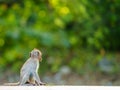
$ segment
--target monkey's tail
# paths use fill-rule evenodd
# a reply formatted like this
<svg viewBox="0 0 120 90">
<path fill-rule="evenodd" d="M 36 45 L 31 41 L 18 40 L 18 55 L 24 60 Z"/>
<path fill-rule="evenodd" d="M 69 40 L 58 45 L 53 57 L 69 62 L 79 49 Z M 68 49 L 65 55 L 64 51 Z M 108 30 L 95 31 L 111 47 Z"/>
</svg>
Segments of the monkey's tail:
<svg viewBox="0 0 120 90">
<path fill-rule="evenodd" d="M 19 82 L 15 82 L 17 83 L 5 83 L 2 85 L 9 86 L 18 86 L 19 84 Z"/>
</svg>

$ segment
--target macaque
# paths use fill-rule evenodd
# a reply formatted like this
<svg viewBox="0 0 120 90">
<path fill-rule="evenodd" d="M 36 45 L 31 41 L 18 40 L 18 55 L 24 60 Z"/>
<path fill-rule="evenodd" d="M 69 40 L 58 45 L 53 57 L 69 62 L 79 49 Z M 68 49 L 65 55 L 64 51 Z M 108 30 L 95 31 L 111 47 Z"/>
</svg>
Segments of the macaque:
<svg viewBox="0 0 120 90">
<path fill-rule="evenodd" d="M 41 81 L 38 74 L 39 64 L 39 60 L 41 63 L 42 59 L 42 55 L 41 51 L 37 49 L 33 49 L 30 53 L 30 57 L 23 65 L 20 71 L 20 79 L 18 83 L 9 83 L 5 85 L 25 85 L 27 83 L 34 85 L 45 85 L 45 83 L 41 82 Z"/>
</svg>

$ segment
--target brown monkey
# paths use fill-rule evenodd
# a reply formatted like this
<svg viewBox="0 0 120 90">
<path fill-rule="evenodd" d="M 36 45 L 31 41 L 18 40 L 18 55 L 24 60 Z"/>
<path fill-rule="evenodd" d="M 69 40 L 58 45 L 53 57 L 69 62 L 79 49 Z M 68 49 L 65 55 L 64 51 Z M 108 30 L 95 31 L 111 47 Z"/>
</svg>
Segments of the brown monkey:
<svg viewBox="0 0 120 90">
<path fill-rule="evenodd" d="M 33 49 L 30 54 L 30 58 L 24 63 L 20 71 L 20 79 L 18 83 L 9 83 L 4 85 L 25 85 L 27 83 L 34 85 L 45 85 L 45 83 L 41 82 L 41 81 L 38 74 L 39 64 L 39 60 L 41 63 L 42 59 L 42 55 L 41 51 L 37 49 Z"/>
</svg>

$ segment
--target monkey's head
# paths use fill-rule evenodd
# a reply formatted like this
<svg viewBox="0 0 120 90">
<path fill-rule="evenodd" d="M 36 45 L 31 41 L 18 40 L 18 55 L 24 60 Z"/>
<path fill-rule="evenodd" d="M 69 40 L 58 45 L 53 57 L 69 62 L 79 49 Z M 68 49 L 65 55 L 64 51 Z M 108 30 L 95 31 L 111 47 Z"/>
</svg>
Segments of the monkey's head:
<svg viewBox="0 0 120 90">
<path fill-rule="evenodd" d="M 35 48 L 30 52 L 30 57 L 40 59 L 38 60 L 42 61 L 42 55 L 41 51 Z"/>
</svg>

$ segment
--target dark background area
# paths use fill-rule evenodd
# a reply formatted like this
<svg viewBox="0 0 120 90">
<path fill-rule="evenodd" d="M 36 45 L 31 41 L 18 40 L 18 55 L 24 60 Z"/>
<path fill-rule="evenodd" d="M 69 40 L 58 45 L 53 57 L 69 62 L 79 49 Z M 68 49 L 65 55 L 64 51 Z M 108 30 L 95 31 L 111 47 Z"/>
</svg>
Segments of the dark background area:
<svg viewBox="0 0 120 90">
<path fill-rule="evenodd" d="M 7 82 L 17 82 L 19 79 L 19 73 L 20 69 L 25 61 L 29 58 L 29 54 L 32 49 L 37 48 L 41 50 L 43 54 L 43 61 L 40 63 L 39 74 L 41 77 L 42 81 L 46 82 L 50 85 L 120 85 L 120 0 L 0 0 L 0 84 Z"/>
</svg>

